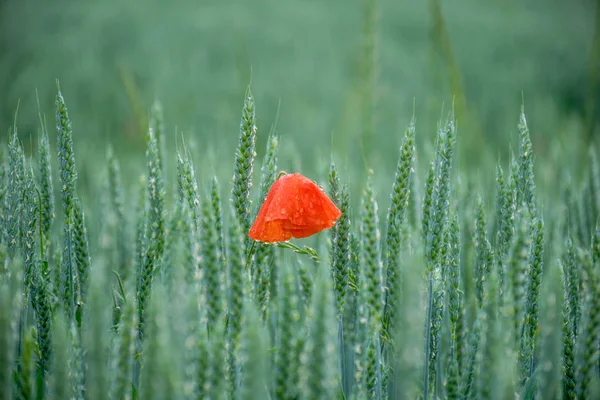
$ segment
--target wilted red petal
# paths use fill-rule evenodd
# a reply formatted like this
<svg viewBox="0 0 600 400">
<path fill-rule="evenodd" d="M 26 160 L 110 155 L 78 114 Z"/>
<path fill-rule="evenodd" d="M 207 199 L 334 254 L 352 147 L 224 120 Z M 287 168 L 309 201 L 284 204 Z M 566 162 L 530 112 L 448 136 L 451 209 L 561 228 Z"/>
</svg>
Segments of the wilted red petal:
<svg viewBox="0 0 600 400">
<path fill-rule="evenodd" d="M 269 223 L 265 218 L 270 205 L 273 201 L 278 190 L 281 184 L 280 179 L 274 183 L 269 191 L 267 196 L 248 234 L 251 239 L 268 242 L 283 241 L 291 239 L 291 235 L 284 232 L 280 223 Z"/>
<path fill-rule="evenodd" d="M 311 236 L 327 228 L 317 227 L 319 226 L 306 226 L 304 227 L 300 227 L 294 228 L 290 230 L 291 233 L 294 238 L 303 238 Z"/>
<path fill-rule="evenodd" d="M 267 196 L 248 235 L 255 240 L 267 242 L 275 242 L 288 240 L 292 237 L 299 238 L 307 237 L 333 226 L 337 220 L 341 216 L 341 212 L 317 184 L 299 173 L 284 175 L 274 183 Z"/>
</svg>

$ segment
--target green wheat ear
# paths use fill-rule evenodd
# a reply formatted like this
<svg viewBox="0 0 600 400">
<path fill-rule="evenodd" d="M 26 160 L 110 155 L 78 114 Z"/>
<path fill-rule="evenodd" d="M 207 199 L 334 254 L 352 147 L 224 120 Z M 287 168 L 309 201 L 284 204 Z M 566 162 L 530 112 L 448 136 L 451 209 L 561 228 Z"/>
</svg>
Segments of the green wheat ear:
<svg viewBox="0 0 600 400">
<path fill-rule="evenodd" d="M 165 174 L 165 126 L 164 121 L 163 108 L 161 102 L 156 99 L 152 105 L 151 114 L 149 124 L 154 133 L 154 136 L 156 140 L 158 166 L 164 176 Z"/>
<path fill-rule="evenodd" d="M 448 374 L 448 385 L 447 390 L 449 398 L 454 399 L 460 398 L 460 394 L 461 374 L 463 370 L 464 362 L 464 335 L 465 315 L 463 293 L 461 287 L 460 248 L 460 228 L 458 216 L 456 213 L 451 220 L 447 234 L 448 238 L 448 274 L 447 278 L 448 282 L 448 303 L 450 327 L 450 360 Z"/>
<path fill-rule="evenodd" d="M 143 266 L 145 261 L 147 246 L 147 202 L 146 177 L 142 175 L 139 179 L 138 188 L 138 197 L 135 212 L 136 223 L 135 230 L 135 253 L 133 257 L 133 260 L 135 264 L 135 283 L 136 296 L 139 291 Z"/>
<path fill-rule="evenodd" d="M 228 233 L 227 250 L 227 259 L 229 271 L 229 297 L 228 301 L 229 321 L 228 335 L 231 355 L 229 368 L 230 382 L 229 393 L 234 397 L 238 391 L 238 386 L 240 362 L 239 358 L 240 346 L 240 338 L 242 330 L 242 323 L 244 303 L 248 295 L 248 287 L 250 279 L 245 264 L 244 247 L 244 238 L 239 221 L 235 216 L 235 210 L 231 208 Z"/>
<path fill-rule="evenodd" d="M 475 257 L 476 293 L 477 303 L 479 308 L 483 306 L 484 298 L 486 295 L 486 283 L 492 270 L 492 258 L 493 256 L 490 243 L 487 237 L 487 220 L 484 209 L 482 197 L 480 197 L 477 202 L 476 210 L 475 229 Z"/>
<path fill-rule="evenodd" d="M 50 146 L 48 137 L 45 127 L 42 132 L 38 154 L 38 160 L 40 172 L 40 177 L 39 184 L 41 196 L 41 205 L 42 209 L 40 222 L 43 242 L 43 247 L 44 253 L 47 253 L 51 242 L 50 236 L 55 215 L 54 189 L 53 186 L 50 153 Z"/>
<path fill-rule="evenodd" d="M 116 259 L 118 270 L 122 279 L 126 282 L 129 278 L 130 273 L 129 260 L 129 248 L 127 240 L 127 221 L 125 211 L 125 198 L 121 174 L 120 164 L 110 146 L 107 155 L 108 169 L 109 195 L 112 213 L 113 213 L 116 226 L 117 255 Z"/>
<path fill-rule="evenodd" d="M 362 262 L 365 266 L 364 273 L 365 279 L 363 281 L 367 295 L 367 304 L 369 308 L 369 320 L 375 330 L 379 331 L 381 327 L 381 323 L 383 304 L 383 296 L 382 265 L 380 257 L 380 237 L 378 213 L 378 206 L 374 194 L 370 177 L 363 194 L 362 205 L 361 228 L 362 244 Z"/>
<path fill-rule="evenodd" d="M 574 261 L 574 257 L 572 253 L 572 242 L 568 239 L 566 248 L 563 255 L 563 260 L 562 264 L 564 295 L 562 311 L 562 342 L 563 346 L 562 355 L 562 389 L 564 399 L 573 400 L 577 398 L 577 383 L 575 359 L 576 327 L 573 316 L 573 307 L 578 305 L 578 302 L 571 293 L 573 289 L 572 283 L 572 279 L 570 270 L 575 268 Z"/>
<path fill-rule="evenodd" d="M 197 237 L 200 227 L 201 214 L 200 203 L 200 198 L 199 189 L 195 172 L 195 168 L 190 154 L 186 151 L 183 156 L 178 153 L 177 156 L 177 168 L 178 182 L 179 200 L 182 202 L 187 202 L 188 206 L 191 211 L 191 214 L 194 225 L 194 232 Z"/>
<path fill-rule="evenodd" d="M 84 214 L 82 208 L 81 202 L 77 199 L 75 199 L 73 209 L 73 229 L 74 261 L 77 271 L 79 285 L 79 297 L 82 302 L 85 303 L 87 293 L 88 279 L 90 275 L 91 263 L 87 231 L 85 224 Z"/>
<path fill-rule="evenodd" d="M 37 346 L 39 350 L 39 357 L 38 370 L 37 374 L 38 378 L 37 392 L 43 395 L 44 389 L 45 377 L 49 368 L 53 346 L 52 341 L 52 333 L 53 329 L 52 322 L 52 312 L 49 285 L 46 279 L 42 278 L 42 266 L 38 265 L 33 274 L 32 286 L 35 288 L 32 302 L 36 317 L 37 339 Z M 38 264 L 47 264 L 47 261 L 42 261 Z"/>
<path fill-rule="evenodd" d="M 414 118 L 406 130 L 397 165 L 394 181 L 392 185 L 391 198 L 391 204 L 388 211 L 385 253 L 385 268 L 387 272 L 386 281 L 386 288 L 387 286 L 385 313 L 388 314 L 398 305 L 392 300 L 398 296 L 395 292 L 399 290 L 402 272 L 399 267 L 399 262 L 401 250 L 402 234 L 401 235 L 402 226 L 406 221 L 406 215 L 408 211 L 411 191 L 411 181 L 413 181 L 415 157 L 415 128 Z M 386 319 L 390 319 L 391 315 L 386 315 Z"/>
<path fill-rule="evenodd" d="M 160 270 L 165 244 L 165 205 L 163 179 L 160 163 L 157 140 L 151 127 L 148 133 L 148 139 L 146 155 L 147 169 L 147 184 L 146 184 L 148 200 L 147 217 L 148 235 L 147 239 L 148 247 L 144 252 L 144 258 L 140 270 L 140 275 L 138 278 L 138 291 L 137 295 L 138 301 L 140 332 L 140 336 L 143 336 L 144 314 L 147 301 L 150 295 L 153 278 L 156 270 Z"/>
<path fill-rule="evenodd" d="M 586 280 L 585 279 L 586 293 L 584 304 L 584 311 L 583 328 L 580 337 L 578 338 L 582 357 L 580 359 L 580 377 L 579 398 L 590 398 L 594 397 L 598 389 L 594 387 L 594 382 L 597 378 L 598 361 L 600 357 L 598 345 L 600 341 L 600 273 L 598 267 L 599 263 L 598 244 L 598 226 L 593 239 L 594 244 L 592 248 L 591 254 L 586 254 L 583 260 Z"/>
<path fill-rule="evenodd" d="M 180 204 L 186 202 L 187 194 L 187 184 L 185 178 L 185 163 L 183 158 L 181 154 L 178 149 L 176 156 L 177 185 L 177 190 L 178 200 Z"/>
<path fill-rule="evenodd" d="M 179 202 L 175 202 L 173 205 L 173 210 L 166 228 L 166 232 L 165 249 L 162 261 L 163 267 L 161 271 L 160 278 L 163 282 L 170 286 L 177 283 L 173 280 L 176 276 L 176 272 L 173 272 L 180 266 L 180 262 L 185 256 L 180 245 L 182 241 L 184 232 L 187 230 L 185 220 L 183 203 Z"/>
<path fill-rule="evenodd" d="M 298 324 L 297 317 L 299 309 L 299 298 L 296 284 L 296 280 L 292 266 L 286 264 L 282 266 L 280 284 L 279 311 L 277 315 L 278 337 L 278 349 L 275 358 L 275 387 L 274 392 L 277 398 L 286 399 L 292 399 L 298 397 L 298 377 L 293 374 L 301 360 L 294 357 L 295 350 L 298 340 L 297 336 Z"/>
<path fill-rule="evenodd" d="M 347 185 L 343 185 L 341 189 L 337 170 L 332 159 L 330 166 L 329 173 L 329 189 L 332 200 L 338 207 L 342 214 L 340 218 L 330 231 L 331 239 L 331 260 L 330 267 L 333 280 L 333 287 L 335 294 L 335 301 L 337 313 L 339 358 L 343 393 L 349 395 L 350 389 L 348 375 L 346 371 L 352 367 L 346 363 L 346 347 L 344 337 L 344 313 L 349 277 L 350 256 L 351 252 L 350 245 L 350 237 L 351 233 L 350 224 L 351 218 L 350 197 L 348 191 Z"/>
<path fill-rule="evenodd" d="M 427 274 L 428 284 L 425 326 L 425 362 L 423 368 L 423 396 L 428 399 L 431 386 L 435 383 L 435 396 L 441 389 L 441 369 L 438 363 L 442 360 L 438 353 L 438 348 L 440 344 L 441 326 L 444 306 L 443 304 L 445 275 L 443 266 L 447 261 L 443 256 L 448 253 L 446 233 L 449 208 L 450 182 L 456 134 L 454 115 L 452 113 L 445 125 L 439 125 L 436 141 L 435 159 L 430 165 L 426 186 L 426 191 L 423 208 L 422 234 L 425 245 L 425 255 L 427 263 Z"/>
<path fill-rule="evenodd" d="M 76 195 L 76 181 L 78 177 L 75 162 L 75 158 L 71 123 L 63 96 L 59 88 L 56 100 L 56 113 L 58 141 L 58 151 L 59 173 L 61 189 L 62 206 L 66 224 L 70 224 L 71 213 Z"/>
<path fill-rule="evenodd" d="M 73 238 L 74 211 L 76 195 L 76 188 L 77 172 L 76 168 L 71 123 L 63 96 L 59 88 L 56 100 L 56 114 L 58 138 L 58 146 L 59 176 L 60 180 L 62 205 L 64 220 L 64 233 L 62 277 L 62 293 L 65 304 L 65 310 L 71 321 L 75 318 L 75 308 L 78 294 L 77 279 L 74 262 L 75 252 Z"/>
<path fill-rule="evenodd" d="M 343 185 L 339 194 L 339 201 L 338 205 L 342 215 L 336 224 L 332 229 L 332 263 L 331 267 L 334 281 L 333 283 L 336 295 L 336 307 L 338 311 L 338 318 L 341 318 L 344 312 L 344 308 L 348 283 L 348 277 L 350 261 L 350 247 L 351 219 L 350 215 L 351 211 L 349 191 L 347 185 Z"/>
<path fill-rule="evenodd" d="M 23 197 L 23 203 L 22 207 L 23 211 L 22 227 L 23 233 L 23 249 L 22 253 L 24 262 L 25 284 L 25 288 L 27 292 L 34 289 L 32 283 L 37 253 L 36 239 L 39 237 L 36 227 L 37 228 L 39 217 L 39 199 L 38 190 L 35 184 L 34 170 L 30 167 L 26 176 Z"/>
<path fill-rule="evenodd" d="M 334 377 L 333 372 L 337 370 L 335 361 L 336 353 L 335 344 L 334 303 L 331 288 L 332 284 L 325 269 L 320 269 L 313 295 L 309 309 L 310 333 L 305 349 L 303 366 L 304 370 L 302 377 L 304 382 L 303 387 L 307 398 L 318 399 L 325 399 L 334 397 L 333 392 L 336 383 Z"/>
<path fill-rule="evenodd" d="M 443 239 L 443 234 L 447 220 L 449 209 L 450 181 L 456 137 L 456 131 L 453 114 L 452 113 L 445 125 L 438 130 L 435 164 L 435 187 L 434 200 L 430 211 L 429 234 L 426 241 L 427 245 L 427 253 L 433 267 L 438 267 L 440 262 L 439 256 Z"/>
<path fill-rule="evenodd" d="M 430 221 L 432 217 L 432 211 L 434 198 L 435 180 L 435 162 L 432 161 L 429 166 L 425 184 L 425 191 L 422 206 L 422 216 L 421 221 L 422 225 L 421 230 L 424 243 L 427 243 L 428 238 L 430 230 Z"/>
<path fill-rule="evenodd" d="M 10 135 L 8 146 L 8 171 L 6 193 L 6 200 L 4 212 L 5 217 L 4 240 L 7 246 L 9 257 L 14 257 L 21 248 L 21 239 L 22 229 L 21 225 L 22 205 L 21 199 L 25 182 L 25 164 L 23 151 L 15 127 L 13 131 Z"/>
<path fill-rule="evenodd" d="M 433 286 L 430 287 L 431 291 L 431 301 L 428 305 L 431 311 L 429 315 L 429 322 L 428 326 L 429 334 L 428 370 L 429 378 L 428 383 L 435 397 L 439 397 L 442 392 L 442 384 L 441 379 L 443 371 L 441 370 L 442 362 L 441 352 L 442 348 L 442 340 L 443 320 L 446 306 L 444 302 L 444 278 L 435 277 L 432 282 Z M 446 258 L 448 246 L 445 238 L 442 245 L 442 258 Z"/>
<path fill-rule="evenodd" d="M 241 338 L 241 343 L 240 360 L 244 374 L 241 385 L 240 392 L 240 399 L 245 400 L 264 399 L 269 397 L 267 389 L 271 386 L 268 371 L 268 359 L 266 338 L 269 337 L 262 325 L 258 310 L 251 301 L 246 301 L 244 307 L 243 327 Z"/>
<path fill-rule="evenodd" d="M 2 276 L 0 282 L 0 343 L 3 350 L 0 354 L 0 387 L 3 395 L 7 398 L 11 398 L 12 386 L 13 388 L 12 374 L 16 353 L 15 349 L 18 349 L 18 344 L 20 340 L 19 321 L 23 305 L 21 290 L 23 276 L 22 271 L 23 265 L 19 258 L 16 258 L 7 260 L 7 270 Z"/>
<path fill-rule="evenodd" d="M 516 193 L 511 187 L 510 182 L 505 182 L 504 173 L 500 165 L 498 165 L 496 174 L 497 192 L 496 200 L 497 204 L 496 215 L 496 234 L 495 239 L 496 253 L 496 262 L 499 274 L 500 301 L 503 302 L 504 298 L 504 294 L 507 289 L 506 274 L 507 257 L 514 232 L 514 223 L 516 207 Z"/>
<path fill-rule="evenodd" d="M 531 233 L 532 241 L 529 258 L 526 304 L 519 353 L 519 367 L 520 383 L 524 387 L 527 381 L 532 378 L 533 372 L 534 359 L 538 328 L 539 312 L 539 300 L 543 267 L 544 245 L 544 226 L 542 218 L 533 220 Z"/>
<path fill-rule="evenodd" d="M 185 203 L 182 212 L 182 226 L 181 233 L 184 245 L 182 260 L 183 266 L 186 272 L 186 278 L 188 283 L 194 285 L 199 284 L 200 280 L 199 274 L 200 264 L 200 246 L 198 242 L 198 238 L 195 232 L 195 225 L 191 216 L 191 212 Z"/>
<path fill-rule="evenodd" d="M 343 242 L 345 238 L 342 238 L 340 234 L 340 226 L 341 218 L 346 217 L 342 210 L 342 216 L 338 222 L 329 231 L 332 246 L 331 255 L 331 261 L 330 265 L 332 275 L 334 279 L 334 289 L 336 293 L 336 304 L 338 312 L 338 319 L 343 313 L 343 305 L 347 284 L 347 271 L 349 256 L 349 251 L 344 256 Z M 340 181 L 335 163 L 332 158 L 329 169 L 329 195 L 333 203 L 341 209 Z"/>
<path fill-rule="evenodd" d="M 380 257 L 380 237 L 378 213 L 378 207 L 372 186 L 371 176 L 369 177 L 362 198 L 361 224 L 360 231 L 362 238 L 362 254 L 361 259 L 364 269 L 360 289 L 364 291 L 365 303 L 360 306 L 367 308 L 367 332 L 363 343 L 366 354 L 363 354 L 366 372 L 364 379 L 366 384 L 365 389 L 370 397 L 381 391 L 381 360 L 377 351 L 376 361 L 369 357 L 369 344 L 372 340 L 379 344 L 379 336 L 382 330 L 383 298 L 383 287 L 382 264 Z M 371 350 L 380 346 L 376 345 Z"/>
<path fill-rule="evenodd" d="M 526 299 L 526 290 L 527 286 L 526 277 L 529 259 L 529 250 L 531 242 L 530 229 L 531 218 L 527 207 L 523 205 L 518 212 L 515 224 L 515 233 L 509 253 L 509 261 L 508 266 L 510 286 L 510 293 L 512 294 L 511 307 L 513 315 L 514 335 L 514 344 L 516 345 L 520 342 L 524 316 Z"/>
<path fill-rule="evenodd" d="M 519 135 L 519 148 L 517 180 L 517 204 L 526 203 L 532 216 L 536 216 L 537 212 L 535 194 L 535 187 L 533 165 L 533 160 L 532 145 L 524 110 L 524 105 L 522 105 L 518 127 Z"/>
<path fill-rule="evenodd" d="M 252 177 L 254 162 L 256 155 L 255 151 L 256 133 L 256 123 L 254 99 L 249 86 L 248 86 L 245 97 L 240 126 L 240 131 L 239 142 L 236 151 L 234 166 L 232 197 L 233 202 L 236 213 L 244 232 L 248 232 L 250 225 L 250 214 L 251 210 L 250 199 L 250 193 L 252 185 Z"/>
<path fill-rule="evenodd" d="M 253 276 L 255 291 L 258 295 L 258 300 L 263 318 L 267 317 L 269 301 L 273 299 L 276 292 L 277 270 L 274 266 L 276 250 L 273 246 L 261 243 L 256 243 L 255 255 L 251 269 Z M 257 209 L 255 215 L 258 213 L 258 209 L 262 204 L 277 177 L 278 143 L 278 138 L 272 130 L 267 141 L 266 150 L 261 169 L 261 176 L 260 197 L 256 205 Z"/>
<path fill-rule="evenodd" d="M 576 260 L 573 242 L 569 236 L 567 236 L 564 251 L 561 258 L 561 262 L 564 278 L 566 301 L 568 300 L 569 320 L 573 330 L 574 337 L 576 338 L 578 333 L 579 320 L 581 315 L 581 292 L 582 272 L 580 264 Z"/>
<path fill-rule="evenodd" d="M 210 202 L 212 210 L 213 219 L 216 236 L 216 244 L 217 256 L 222 268 L 225 269 L 226 264 L 224 244 L 225 246 L 225 235 L 223 225 L 223 216 L 219 182 L 216 176 L 211 179 L 210 186 Z"/>
<path fill-rule="evenodd" d="M 223 280 L 218 251 L 218 240 L 215 223 L 215 218 L 209 196 L 206 197 L 202 205 L 201 234 L 200 238 L 202 258 L 202 268 L 206 285 L 206 293 L 208 325 L 209 332 L 220 317 L 222 310 L 222 286 Z"/>
</svg>

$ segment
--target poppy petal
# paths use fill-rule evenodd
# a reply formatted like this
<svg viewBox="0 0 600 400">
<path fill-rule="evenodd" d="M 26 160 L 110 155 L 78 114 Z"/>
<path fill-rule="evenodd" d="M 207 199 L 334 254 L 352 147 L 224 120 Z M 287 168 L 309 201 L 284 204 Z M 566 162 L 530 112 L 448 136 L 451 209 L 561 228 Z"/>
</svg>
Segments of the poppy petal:
<svg viewBox="0 0 600 400">
<path fill-rule="evenodd" d="M 303 226 L 305 227 L 300 227 L 290 230 L 291 234 L 294 238 L 303 238 L 311 236 L 323 230 L 323 228 L 315 226 Z"/>
<path fill-rule="evenodd" d="M 273 201 L 267 206 L 268 210 L 265 216 L 267 220 L 278 220 L 280 219 L 289 220 L 291 216 L 300 206 L 300 194 L 297 176 L 298 174 L 289 174 L 280 178 L 277 182 L 281 183 L 277 194 L 273 193 Z M 268 195 L 272 195 L 270 191 Z"/>
<path fill-rule="evenodd" d="M 288 219 L 292 224 L 300 226 L 315 226 L 331 227 L 336 220 L 341 216 L 341 212 L 327 196 L 319 186 L 309 179 L 298 174 L 291 174 L 282 178 L 279 192 L 273 202 L 268 205 L 269 210 L 266 215 L 267 220 L 280 219 Z"/>
<path fill-rule="evenodd" d="M 252 226 L 249 231 L 248 235 L 251 239 L 259 241 L 272 241 L 270 240 L 266 240 L 265 237 L 271 238 L 272 237 L 280 237 L 274 232 L 278 229 L 272 226 L 266 227 L 268 221 L 265 217 L 271 204 L 275 198 L 275 195 L 279 189 L 281 183 L 278 179 L 273 185 L 269 191 L 262 206 L 261 207 L 257 216 Z"/>
<path fill-rule="evenodd" d="M 273 221 L 265 222 L 264 228 L 261 235 L 261 241 L 268 242 L 275 242 L 286 241 L 292 238 L 292 234 L 289 229 L 284 229 L 282 220 L 277 220 Z"/>
<path fill-rule="evenodd" d="M 269 191 L 253 225 L 247 235 L 256 241 L 271 242 L 286 241 L 292 237 L 299 238 L 307 237 L 332 227 L 340 216 L 341 212 L 318 185 L 311 180 L 297 173 L 285 175 L 278 179 L 273 185 Z"/>
</svg>

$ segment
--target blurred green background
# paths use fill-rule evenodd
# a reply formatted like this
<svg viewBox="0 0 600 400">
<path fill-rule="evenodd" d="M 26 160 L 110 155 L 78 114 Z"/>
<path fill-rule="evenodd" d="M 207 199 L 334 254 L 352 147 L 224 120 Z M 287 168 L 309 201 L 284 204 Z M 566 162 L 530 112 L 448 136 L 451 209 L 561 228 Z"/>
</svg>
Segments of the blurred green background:
<svg viewBox="0 0 600 400">
<path fill-rule="evenodd" d="M 552 160 L 552 153 L 569 151 L 574 158 L 599 131 L 600 115 L 598 14 L 598 0 L 454 0 L 450 1 L 346 0 L 203 0 L 144 1 L 0 0 L 0 131 L 4 137 L 12 123 L 19 100 L 18 129 L 25 144 L 39 132 L 36 90 L 50 129 L 54 126 L 54 100 L 58 78 L 72 118 L 78 158 L 103 156 L 106 142 L 112 143 L 123 162 L 143 172 L 144 135 L 149 109 L 156 98 L 163 104 L 170 149 L 185 137 L 194 149 L 199 167 L 209 170 L 202 177 L 216 173 L 230 178 L 245 88 L 250 81 L 257 105 L 258 153 L 261 158 L 268 133 L 276 118 L 284 159 L 281 168 L 312 174 L 324 169 L 332 151 L 348 171 L 360 174 L 371 167 L 388 181 L 394 169 L 402 133 L 415 111 L 420 150 L 431 145 L 438 121 L 448 113 L 454 101 L 459 127 L 459 158 L 463 166 L 482 168 L 481 160 L 507 160 L 510 142 L 514 147 L 519 111 L 523 97 L 537 157 Z M 421 165 L 428 161 L 428 154 L 418 156 Z"/>
</svg>

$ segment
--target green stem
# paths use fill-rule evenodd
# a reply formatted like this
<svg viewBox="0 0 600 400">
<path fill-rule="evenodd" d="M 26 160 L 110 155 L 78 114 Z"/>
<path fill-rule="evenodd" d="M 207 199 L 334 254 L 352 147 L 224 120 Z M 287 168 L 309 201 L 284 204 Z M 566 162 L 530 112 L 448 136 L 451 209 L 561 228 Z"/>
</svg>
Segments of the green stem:
<svg viewBox="0 0 600 400">
<path fill-rule="evenodd" d="M 251 261 L 253 256 L 256 252 L 256 241 L 251 241 L 250 247 L 247 248 L 246 258 L 246 262 L 245 265 L 247 266 L 251 266 Z"/>
<path fill-rule="evenodd" d="M 39 244 L 40 248 L 40 259 L 43 260 L 45 256 L 44 251 L 44 245 L 43 230 L 42 221 L 43 215 L 42 204 L 41 193 L 39 189 L 40 188 L 34 187 L 37 193 L 39 208 L 38 206 L 39 216 L 39 225 L 38 223 L 40 242 Z"/>
<path fill-rule="evenodd" d="M 433 273 L 431 270 L 429 273 L 428 293 L 427 316 L 425 323 L 426 323 L 426 343 L 424 365 L 424 371 L 423 375 L 424 381 L 424 394 L 423 399 L 428 400 L 429 370 L 429 355 L 430 351 L 431 329 L 432 308 L 433 304 Z"/>
<path fill-rule="evenodd" d="M 346 369 L 345 350 L 343 330 L 343 316 L 340 314 L 338 318 L 338 340 L 340 356 L 340 367 L 341 375 L 342 389 L 343 397 L 346 398 L 350 392 L 349 383 L 346 374 Z"/>
<path fill-rule="evenodd" d="M 285 248 L 292 249 L 295 253 L 300 254 L 307 255 L 314 261 L 318 263 L 320 259 L 319 256 L 315 250 L 307 246 L 305 246 L 301 248 L 294 244 L 290 242 L 277 242 L 276 245 L 281 248 Z"/>
</svg>

